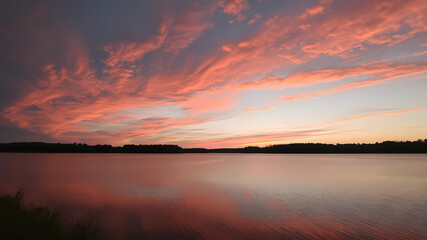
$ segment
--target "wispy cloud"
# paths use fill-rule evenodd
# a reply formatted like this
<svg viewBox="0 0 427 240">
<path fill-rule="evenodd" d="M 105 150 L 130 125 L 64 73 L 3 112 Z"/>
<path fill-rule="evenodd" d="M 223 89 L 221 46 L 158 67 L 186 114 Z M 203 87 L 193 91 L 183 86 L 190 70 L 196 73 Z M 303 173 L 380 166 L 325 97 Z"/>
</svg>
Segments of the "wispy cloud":
<svg viewBox="0 0 427 240">
<path fill-rule="evenodd" d="M 367 118 L 381 116 L 396 114 L 407 113 L 411 112 L 427 110 L 427 108 L 418 108 L 416 109 L 411 109 L 395 111 L 386 112 L 369 114 L 346 118 L 338 119 L 333 121 L 327 122 L 330 123 L 335 123 L 349 121 Z"/>
<path fill-rule="evenodd" d="M 257 146 L 263 146 L 287 141 L 292 140 L 302 139 L 306 137 L 325 135 L 330 134 L 330 131 L 323 129 L 314 129 L 310 130 L 294 131 L 257 134 L 240 136 L 224 138 L 215 138 L 206 140 L 202 140 L 195 142 L 187 142 L 186 145 L 202 147 L 214 148 L 225 147 L 223 146 L 232 147 Z"/>
<path fill-rule="evenodd" d="M 245 0 L 223 0 L 210 2 L 183 1 L 180 6 L 169 7 L 159 4 L 152 15 L 137 14 L 129 9 L 129 16 L 107 16 L 113 19 L 109 24 L 123 26 L 123 29 L 108 32 L 101 37 L 89 32 L 88 27 L 62 18 L 55 13 L 57 6 L 40 6 L 9 19 L 8 23 L 0 22 L 0 32 L 6 44 L 0 48 L 6 54 L 0 59 L 7 63 L 0 74 L 5 87 L 13 84 L 13 94 L 4 103 L 2 118 L 17 127 L 50 136 L 62 141 L 112 142 L 117 143 L 139 141 L 143 138 L 154 138 L 173 129 L 198 125 L 211 126 L 218 122 L 224 130 L 228 123 L 236 126 L 236 119 L 243 122 L 263 116 L 266 122 L 281 115 L 279 106 L 297 101 L 314 100 L 324 95 L 386 83 L 393 79 L 410 77 L 427 71 L 424 44 L 420 38 L 427 30 L 426 20 L 427 3 L 420 0 L 396 1 L 366 1 L 344 2 L 323 0 L 310 5 L 306 2 L 293 3 L 295 7 L 292 12 L 286 7 L 257 8 L 257 6 L 277 3 L 250 3 Z M 226 137 L 198 142 L 214 146 L 239 146 L 243 144 L 278 142 L 286 136 L 302 136 L 322 133 L 289 131 L 285 133 L 273 133 L 244 136 L 240 133 L 228 133 Z M 380 115 L 375 114 L 344 118 L 335 122 Z M 110 30 L 100 25 L 92 29 L 97 33 Z M 163 137 L 163 141 L 177 139 L 172 135 Z M 142 19 L 150 24 L 138 29 Z M 230 18 L 241 23 L 228 24 Z M 32 39 L 33 43 L 29 45 L 25 39 Z M 191 140 L 193 132 L 185 134 Z M 408 44 L 408 39 L 416 44 Z M 398 112 L 377 114 L 393 114 Z"/>
</svg>

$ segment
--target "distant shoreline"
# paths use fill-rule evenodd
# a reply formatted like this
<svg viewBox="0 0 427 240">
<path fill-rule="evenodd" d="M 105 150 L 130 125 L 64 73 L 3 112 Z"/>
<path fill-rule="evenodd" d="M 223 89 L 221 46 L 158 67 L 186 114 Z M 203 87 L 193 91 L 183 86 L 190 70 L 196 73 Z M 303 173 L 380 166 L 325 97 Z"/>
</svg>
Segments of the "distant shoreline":
<svg viewBox="0 0 427 240">
<path fill-rule="evenodd" d="M 198 148 L 183 148 L 177 145 L 126 145 L 122 146 L 100 145 L 90 145 L 78 143 L 69 144 L 61 143 L 26 142 L 0 143 L 0 152 L 35 153 L 138 153 L 142 154 L 151 153 L 239 153 L 260 153 L 283 154 L 297 154 L 342 153 L 347 153 L 351 154 L 360 153 L 427 153 L 427 139 L 415 141 L 387 141 L 379 143 L 347 144 L 333 144 L 311 143 L 298 143 L 274 145 L 263 147 L 225 148 L 214 149 Z"/>
</svg>

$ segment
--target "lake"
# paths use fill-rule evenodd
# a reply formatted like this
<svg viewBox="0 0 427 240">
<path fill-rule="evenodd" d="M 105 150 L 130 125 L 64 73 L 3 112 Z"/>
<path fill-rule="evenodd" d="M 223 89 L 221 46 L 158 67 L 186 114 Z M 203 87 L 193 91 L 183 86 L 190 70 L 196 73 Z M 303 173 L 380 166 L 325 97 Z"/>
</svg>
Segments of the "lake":
<svg viewBox="0 0 427 240">
<path fill-rule="evenodd" d="M 56 154 L 0 153 L 0 194 L 12 194 L 23 187 L 26 200 L 57 208 L 68 218 L 87 216 L 96 218 L 101 228 L 110 239 L 413 239 L 427 239 L 427 154 L 124 154 Z"/>
</svg>

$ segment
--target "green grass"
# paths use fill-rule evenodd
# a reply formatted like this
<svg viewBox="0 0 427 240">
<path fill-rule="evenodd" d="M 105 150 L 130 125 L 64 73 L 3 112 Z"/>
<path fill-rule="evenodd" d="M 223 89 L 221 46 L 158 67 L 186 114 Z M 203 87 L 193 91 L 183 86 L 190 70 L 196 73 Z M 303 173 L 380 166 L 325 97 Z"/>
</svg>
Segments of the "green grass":
<svg viewBox="0 0 427 240">
<path fill-rule="evenodd" d="M 83 218 L 68 224 L 63 220 L 59 211 L 55 209 L 51 210 L 49 207 L 35 205 L 34 203 L 25 207 L 23 199 L 24 196 L 22 191 L 18 191 L 14 196 L 8 195 L 0 196 L 0 239 L 30 239 L 34 240 L 65 239 L 77 239 L 81 240 L 90 239 L 99 239 L 99 233 L 96 222 L 92 219 L 88 218 Z"/>
</svg>

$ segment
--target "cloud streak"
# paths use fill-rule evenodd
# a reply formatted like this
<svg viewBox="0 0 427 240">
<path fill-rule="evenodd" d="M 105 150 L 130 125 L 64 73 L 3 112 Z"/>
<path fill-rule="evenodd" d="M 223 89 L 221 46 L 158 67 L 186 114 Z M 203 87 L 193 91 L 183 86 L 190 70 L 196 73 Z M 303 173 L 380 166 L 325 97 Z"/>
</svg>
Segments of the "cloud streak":
<svg viewBox="0 0 427 240">
<path fill-rule="evenodd" d="M 337 123 L 342 122 L 355 120 L 373 117 L 390 115 L 394 114 L 409 113 L 409 112 L 422 111 L 427 110 L 427 108 L 419 108 L 415 109 L 410 109 L 404 110 L 394 111 L 379 113 L 369 114 L 356 116 L 354 117 L 344 118 L 328 122 L 329 123 Z"/>
</svg>

